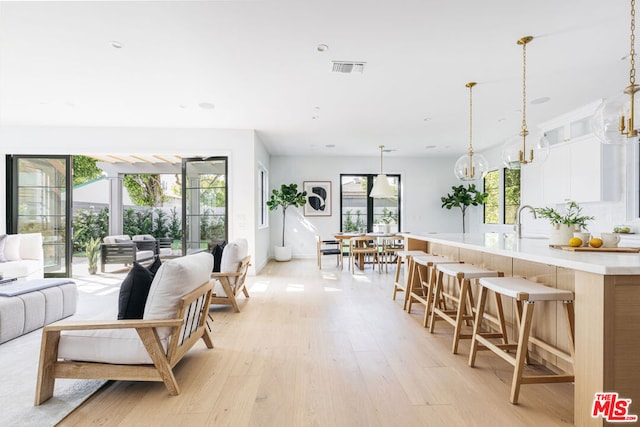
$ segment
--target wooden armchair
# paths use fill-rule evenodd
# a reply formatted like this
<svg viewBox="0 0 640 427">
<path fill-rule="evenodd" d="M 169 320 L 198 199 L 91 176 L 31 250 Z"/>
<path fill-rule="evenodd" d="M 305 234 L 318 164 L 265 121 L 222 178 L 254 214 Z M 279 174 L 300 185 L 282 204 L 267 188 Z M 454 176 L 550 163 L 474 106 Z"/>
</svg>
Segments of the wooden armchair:
<svg viewBox="0 0 640 427">
<path fill-rule="evenodd" d="M 143 319 L 127 320 L 62 321 L 46 326 L 43 331 L 35 399 L 35 405 L 39 405 L 52 397 L 56 378 L 110 379 L 120 380 L 163 381 L 172 396 L 179 394 L 180 390 L 173 373 L 172 369 L 195 343 L 202 339 L 208 349 L 213 348 L 213 342 L 207 321 L 209 303 L 213 284 L 209 277 L 213 262 L 212 256 L 207 252 L 167 261 L 160 267 L 151 286 L 145 307 Z"/>
<path fill-rule="evenodd" d="M 218 280 L 220 286 L 215 286 L 211 301 L 212 304 L 224 304 L 231 305 L 236 313 L 240 312 L 239 306 L 237 302 L 237 297 L 241 292 L 249 299 L 249 294 L 246 288 L 246 277 L 250 263 L 250 258 L 246 239 L 238 239 L 227 244 L 223 251 L 221 263 L 221 272 L 215 272 L 211 273 L 211 277 Z"/>
</svg>

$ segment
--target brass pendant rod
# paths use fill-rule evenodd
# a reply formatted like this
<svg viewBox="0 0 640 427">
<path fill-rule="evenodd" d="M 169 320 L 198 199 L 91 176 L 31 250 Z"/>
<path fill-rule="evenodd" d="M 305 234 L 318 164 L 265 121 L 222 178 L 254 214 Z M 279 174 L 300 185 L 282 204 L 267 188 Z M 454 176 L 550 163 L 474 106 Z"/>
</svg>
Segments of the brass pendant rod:
<svg viewBox="0 0 640 427">
<path fill-rule="evenodd" d="M 526 36 L 521 38 L 517 42 L 517 44 L 522 45 L 523 64 L 522 83 L 522 98 L 523 102 L 522 113 L 522 126 L 520 134 L 522 137 L 522 150 L 519 150 L 519 162 L 525 164 L 533 161 L 533 149 L 531 152 L 528 161 L 526 157 L 527 152 L 526 141 L 526 137 L 528 133 L 526 118 L 526 64 L 527 66 L 526 57 L 526 45 L 533 40 L 533 36 Z"/>
</svg>

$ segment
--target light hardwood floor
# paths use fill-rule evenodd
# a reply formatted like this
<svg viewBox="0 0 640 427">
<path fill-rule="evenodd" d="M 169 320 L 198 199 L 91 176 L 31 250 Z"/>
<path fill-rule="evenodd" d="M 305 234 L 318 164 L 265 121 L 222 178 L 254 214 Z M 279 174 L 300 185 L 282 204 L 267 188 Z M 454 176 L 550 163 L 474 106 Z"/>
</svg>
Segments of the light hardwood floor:
<svg viewBox="0 0 640 427">
<path fill-rule="evenodd" d="M 171 397 L 162 383 L 111 382 L 61 422 L 61 426 L 140 426 L 144 425 L 191 426 L 540 426 L 571 425 L 573 420 L 573 384 L 528 385 L 523 387 L 519 406 L 508 403 L 512 371 L 509 365 L 489 352 L 479 352 L 475 369 L 467 366 L 469 343 L 463 339 L 458 356 L 450 353 L 452 328 L 441 322 L 432 336 L 421 324 L 423 312 L 419 305 L 409 316 L 402 308 L 402 298 L 392 302 L 393 272 L 379 274 L 369 269 L 352 275 L 347 270 L 339 271 L 329 262 L 319 271 L 314 260 L 296 260 L 286 263 L 270 263 L 259 276 L 249 278 L 250 300 L 240 297 L 240 314 L 227 307 L 213 309 L 215 349 L 207 350 L 203 344 L 196 345 L 174 370 L 182 391 L 179 396 Z"/>
</svg>

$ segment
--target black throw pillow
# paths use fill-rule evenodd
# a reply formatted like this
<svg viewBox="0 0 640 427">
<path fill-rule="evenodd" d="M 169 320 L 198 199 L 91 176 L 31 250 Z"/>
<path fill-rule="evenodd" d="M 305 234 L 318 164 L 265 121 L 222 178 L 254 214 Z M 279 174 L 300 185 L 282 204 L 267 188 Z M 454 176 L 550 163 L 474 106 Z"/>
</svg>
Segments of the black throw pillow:
<svg viewBox="0 0 640 427">
<path fill-rule="evenodd" d="M 213 249 L 212 252 L 213 258 L 214 256 L 213 272 L 220 272 L 222 256 L 225 245 L 226 247 L 226 242 L 222 242 L 221 244 L 217 244 Z"/>
<path fill-rule="evenodd" d="M 159 257 L 156 257 L 154 261 L 147 269 L 151 272 L 152 276 L 155 276 L 162 263 Z"/>
<path fill-rule="evenodd" d="M 127 319 L 142 319 L 147 298 L 154 275 L 148 269 L 134 261 L 133 266 L 123 281 L 121 287 L 119 297 L 119 303 L 118 320 Z"/>
</svg>

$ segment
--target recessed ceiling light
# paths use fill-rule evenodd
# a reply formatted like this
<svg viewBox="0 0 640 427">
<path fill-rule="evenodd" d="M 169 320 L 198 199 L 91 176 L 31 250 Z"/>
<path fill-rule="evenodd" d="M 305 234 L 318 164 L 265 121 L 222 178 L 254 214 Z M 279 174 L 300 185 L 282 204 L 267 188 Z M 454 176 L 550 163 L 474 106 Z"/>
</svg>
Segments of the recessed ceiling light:
<svg viewBox="0 0 640 427">
<path fill-rule="evenodd" d="M 500 123 L 505 121 L 508 119 L 504 118 L 499 118 L 497 121 Z"/>
<path fill-rule="evenodd" d="M 314 109 L 316 110 L 320 110 L 320 107 L 319 106 L 315 106 Z"/>
<path fill-rule="evenodd" d="M 215 108 L 214 104 L 206 102 L 201 102 L 203 103 L 199 103 L 198 106 L 203 109 L 210 110 Z"/>
<path fill-rule="evenodd" d="M 115 41 L 111 41 L 110 43 L 113 48 L 119 49 L 123 48 L 123 44 L 121 42 L 117 41 L 113 40 Z"/>
<path fill-rule="evenodd" d="M 422 120 L 426 122 L 433 120 L 432 119 L 431 117 L 427 117 Z"/>
<path fill-rule="evenodd" d="M 550 99 L 550 97 L 542 97 L 535 99 L 530 102 L 530 103 L 535 105 L 540 104 L 542 104 L 548 102 Z"/>
<path fill-rule="evenodd" d="M 324 146 L 327 148 L 334 148 L 337 146 L 334 144 L 328 144 Z"/>
<path fill-rule="evenodd" d="M 426 148 L 424 149 L 433 149 L 437 147 L 436 145 L 429 145 L 424 147 Z"/>
<path fill-rule="evenodd" d="M 314 121 L 315 120 L 319 119 L 319 116 L 315 115 L 311 117 Z"/>
<path fill-rule="evenodd" d="M 324 52 L 328 50 L 329 49 L 328 45 L 324 44 L 319 44 L 317 47 L 317 51 L 320 52 Z"/>
<path fill-rule="evenodd" d="M 186 105 L 182 104 L 178 106 L 180 107 L 178 108 L 185 109 L 187 108 Z"/>
</svg>

